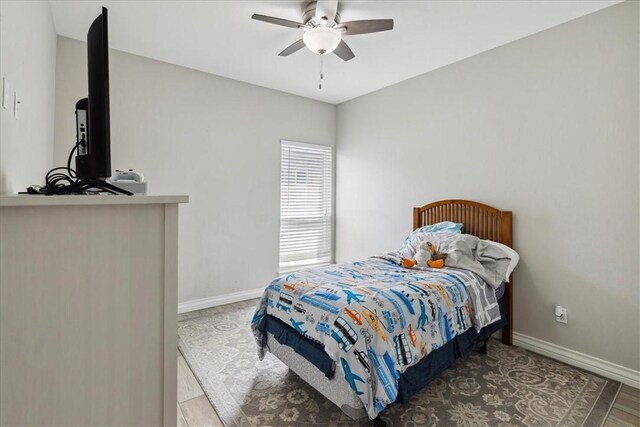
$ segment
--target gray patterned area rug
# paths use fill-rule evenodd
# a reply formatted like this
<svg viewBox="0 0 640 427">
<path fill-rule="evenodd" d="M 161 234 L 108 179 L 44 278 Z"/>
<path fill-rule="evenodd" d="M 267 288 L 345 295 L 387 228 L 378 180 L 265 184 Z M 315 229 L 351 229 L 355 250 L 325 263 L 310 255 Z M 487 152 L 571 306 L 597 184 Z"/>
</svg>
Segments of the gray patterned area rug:
<svg viewBox="0 0 640 427">
<path fill-rule="evenodd" d="M 381 416 L 388 426 L 436 425 L 477 427 L 522 425 L 529 426 L 602 426 L 621 384 L 518 348 L 505 346 L 496 340 L 491 340 L 487 356 L 474 353 L 460 360 L 405 405 L 398 404 L 388 407 Z M 181 315 L 179 323 L 179 348 L 223 422 L 227 426 L 372 425 L 368 419 L 354 421 L 270 354 L 262 361 L 258 360 L 256 346 L 249 325 L 257 300 L 253 300 Z"/>
</svg>

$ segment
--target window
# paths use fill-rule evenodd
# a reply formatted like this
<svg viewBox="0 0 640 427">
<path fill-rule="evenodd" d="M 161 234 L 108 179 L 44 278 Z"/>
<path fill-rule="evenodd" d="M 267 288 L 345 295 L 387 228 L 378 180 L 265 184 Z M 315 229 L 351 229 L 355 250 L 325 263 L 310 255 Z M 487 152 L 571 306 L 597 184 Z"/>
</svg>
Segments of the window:
<svg viewBox="0 0 640 427">
<path fill-rule="evenodd" d="M 281 191 L 280 214 L 280 248 L 279 271 L 284 272 L 306 267 L 331 263 L 332 254 L 332 148 L 327 146 L 281 141 Z"/>
</svg>

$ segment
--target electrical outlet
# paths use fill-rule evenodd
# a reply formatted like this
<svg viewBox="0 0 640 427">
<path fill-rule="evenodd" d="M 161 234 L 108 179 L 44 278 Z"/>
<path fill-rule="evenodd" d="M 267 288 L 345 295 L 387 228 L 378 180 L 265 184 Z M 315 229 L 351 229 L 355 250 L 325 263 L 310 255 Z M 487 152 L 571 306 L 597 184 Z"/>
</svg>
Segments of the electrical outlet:
<svg viewBox="0 0 640 427">
<path fill-rule="evenodd" d="M 559 305 L 555 305 L 555 311 L 556 321 L 558 322 L 567 324 L 567 308 Z"/>
</svg>

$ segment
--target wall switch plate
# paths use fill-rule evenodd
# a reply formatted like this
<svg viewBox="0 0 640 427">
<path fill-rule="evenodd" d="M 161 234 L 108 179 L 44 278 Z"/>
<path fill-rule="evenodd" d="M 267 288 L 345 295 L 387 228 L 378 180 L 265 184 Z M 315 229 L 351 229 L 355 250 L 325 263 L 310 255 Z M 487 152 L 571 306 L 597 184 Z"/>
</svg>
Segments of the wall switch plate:
<svg viewBox="0 0 640 427">
<path fill-rule="evenodd" d="M 2 81 L 1 104 L 4 109 L 8 109 L 9 108 L 10 100 L 10 95 L 9 84 L 8 80 L 4 77 L 3 76 Z"/>
<path fill-rule="evenodd" d="M 18 118 L 19 116 L 19 112 L 21 108 L 21 106 L 20 108 L 21 103 L 20 99 L 17 93 L 18 92 L 14 92 L 14 118 Z"/>
<path fill-rule="evenodd" d="M 559 305 L 555 305 L 555 311 L 556 321 L 558 322 L 567 324 L 567 308 Z"/>
</svg>

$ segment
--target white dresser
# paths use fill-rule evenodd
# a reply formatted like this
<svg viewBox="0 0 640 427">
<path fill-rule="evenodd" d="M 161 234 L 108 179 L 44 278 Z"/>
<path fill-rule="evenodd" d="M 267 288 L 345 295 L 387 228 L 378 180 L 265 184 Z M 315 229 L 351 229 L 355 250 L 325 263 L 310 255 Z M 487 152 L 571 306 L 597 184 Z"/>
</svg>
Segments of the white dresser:
<svg viewBox="0 0 640 427">
<path fill-rule="evenodd" d="M 188 202 L 188 196 L 26 196 L 0 196 L 0 425 L 176 425 L 176 406 L 178 204 Z"/>
</svg>

